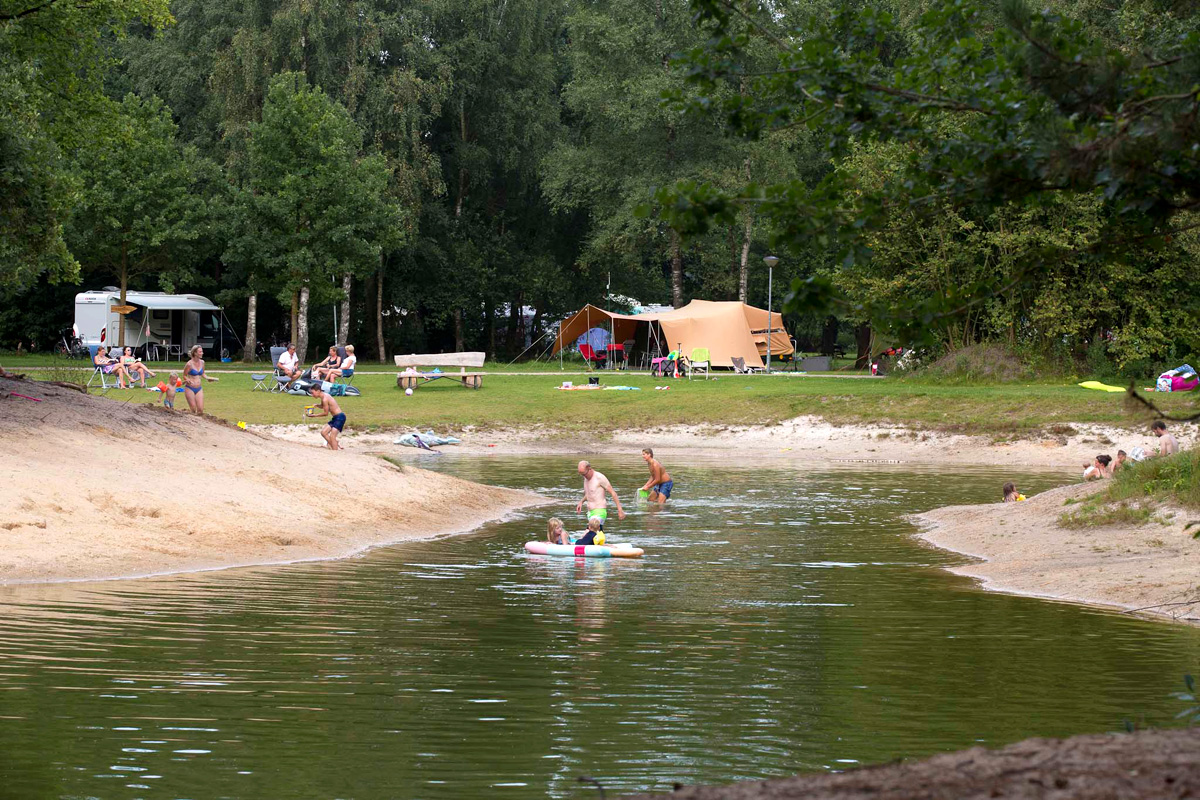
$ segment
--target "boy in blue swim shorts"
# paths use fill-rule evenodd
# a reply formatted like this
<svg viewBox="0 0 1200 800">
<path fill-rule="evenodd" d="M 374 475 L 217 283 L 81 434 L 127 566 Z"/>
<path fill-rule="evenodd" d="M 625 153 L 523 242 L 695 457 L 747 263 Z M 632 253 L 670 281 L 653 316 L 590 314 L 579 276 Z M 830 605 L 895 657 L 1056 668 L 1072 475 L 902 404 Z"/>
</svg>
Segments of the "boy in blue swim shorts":
<svg viewBox="0 0 1200 800">
<path fill-rule="evenodd" d="M 319 401 L 317 405 L 307 410 L 304 414 L 309 417 L 323 416 L 329 414 L 331 418 L 321 431 L 322 436 L 331 450 L 341 450 L 337 436 L 343 431 L 346 420 L 346 416 L 336 401 L 328 394 L 324 392 L 319 384 L 313 384 L 310 389 L 311 396 Z"/>
<path fill-rule="evenodd" d="M 649 491 L 648 501 L 658 503 L 665 503 L 670 497 L 673 487 L 673 481 L 670 475 L 663 467 L 660 462 L 655 459 L 651 448 L 645 448 L 642 452 L 643 459 L 648 465 L 650 472 L 650 478 L 642 488 L 642 491 Z"/>
</svg>

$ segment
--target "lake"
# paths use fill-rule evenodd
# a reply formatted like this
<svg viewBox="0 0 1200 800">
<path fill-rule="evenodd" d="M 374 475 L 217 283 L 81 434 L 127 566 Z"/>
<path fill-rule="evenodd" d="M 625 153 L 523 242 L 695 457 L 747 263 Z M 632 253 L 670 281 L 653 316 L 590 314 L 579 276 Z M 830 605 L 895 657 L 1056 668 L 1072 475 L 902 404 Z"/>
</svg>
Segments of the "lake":
<svg viewBox="0 0 1200 800">
<path fill-rule="evenodd" d="M 534 489 L 559 501 L 467 535 L 382 548 L 352 559 L 101 583 L 10 586 L 0 591 L 0 797 L 313 798 L 596 797 L 577 777 L 592 776 L 612 793 L 787 775 L 925 755 L 981 743 L 994 747 L 1030 736 L 1120 730 L 1125 720 L 1165 725 L 1181 706 L 1169 696 L 1200 663 L 1200 631 L 1084 607 L 988 593 L 938 568 L 962 559 L 919 543 L 904 515 L 946 504 L 997 501 L 1003 481 L 1013 478 L 1027 495 L 1069 480 L 1068 475 L 979 469 L 934 470 L 887 464 L 811 465 L 766 451 L 757 463 L 713 458 L 668 463 L 677 492 L 666 509 L 647 508 L 633 499 L 646 473 L 638 455 L 594 459 L 621 492 L 631 516 L 608 526 L 609 542 L 630 541 L 647 550 L 641 561 L 529 557 L 522 542 L 545 536 L 545 520 L 554 513 L 583 528 L 573 506 L 581 493 L 572 457 L 425 457 L 420 465 L 490 484 Z"/>
</svg>

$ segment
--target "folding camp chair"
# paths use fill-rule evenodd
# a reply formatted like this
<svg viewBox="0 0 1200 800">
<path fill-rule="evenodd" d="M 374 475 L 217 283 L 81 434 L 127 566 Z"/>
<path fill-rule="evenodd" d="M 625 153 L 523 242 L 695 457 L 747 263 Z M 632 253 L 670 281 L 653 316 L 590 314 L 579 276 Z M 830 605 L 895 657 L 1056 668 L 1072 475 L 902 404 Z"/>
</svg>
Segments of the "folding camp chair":
<svg viewBox="0 0 1200 800">
<path fill-rule="evenodd" d="M 702 370 L 707 381 L 709 375 L 710 359 L 709 348 L 693 348 L 689 358 L 690 368 L 688 372 L 689 381 L 695 373 Z"/>
<path fill-rule="evenodd" d="M 731 360 L 735 374 L 752 374 L 761 371 L 757 368 L 749 367 L 746 366 L 744 357 L 732 357 Z"/>
<path fill-rule="evenodd" d="M 289 377 L 280 373 L 278 366 L 278 361 L 280 356 L 287 351 L 287 347 L 278 347 L 274 346 L 270 348 L 270 355 L 275 383 L 266 390 L 269 392 L 284 392 L 291 381 Z"/>
<path fill-rule="evenodd" d="M 114 375 L 104 372 L 102 367 L 95 364 L 95 356 L 99 346 L 93 346 L 89 345 L 88 348 L 93 369 L 85 388 L 89 390 L 98 377 L 101 388 L 101 394 L 113 388 L 133 388 L 133 382 L 131 379 L 126 387 L 120 387 L 118 378 Z"/>
<path fill-rule="evenodd" d="M 251 391 L 260 390 L 267 392 L 271 391 L 266 382 L 270 375 L 263 373 L 251 373 L 250 377 L 253 382 Z"/>
<path fill-rule="evenodd" d="M 579 351 L 588 365 L 600 368 L 604 365 L 606 358 L 605 354 L 597 353 L 592 346 L 588 344 L 580 344 Z"/>
</svg>

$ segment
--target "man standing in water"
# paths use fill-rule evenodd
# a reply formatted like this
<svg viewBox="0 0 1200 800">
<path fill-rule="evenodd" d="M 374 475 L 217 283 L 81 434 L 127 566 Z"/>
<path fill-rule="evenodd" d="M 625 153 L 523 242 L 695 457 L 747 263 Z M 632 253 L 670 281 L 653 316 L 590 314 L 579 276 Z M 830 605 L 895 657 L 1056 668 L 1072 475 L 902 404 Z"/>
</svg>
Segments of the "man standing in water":
<svg viewBox="0 0 1200 800">
<path fill-rule="evenodd" d="M 651 448 L 642 449 L 642 458 L 648 465 L 650 472 L 650 479 L 640 490 L 649 492 L 648 501 L 658 503 L 665 503 L 669 499 L 673 486 L 673 481 L 670 475 L 655 457 Z"/>
<path fill-rule="evenodd" d="M 626 515 L 616 494 L 610 482 L 605 476 L 594 469 L 587 460 L 578 463 L 578 473 L 584 478 L 584 495 L 577 505 L 577 512 L 582 511 L 585 501 L 588 507 L 587 515 L 589 522 L 593 519 L 599 519 L 601 531 L 607 516 L 607 509 L 606 492 L 611 495 L 616 505 L 619 520 L 623 520 Z"/>
</svg>

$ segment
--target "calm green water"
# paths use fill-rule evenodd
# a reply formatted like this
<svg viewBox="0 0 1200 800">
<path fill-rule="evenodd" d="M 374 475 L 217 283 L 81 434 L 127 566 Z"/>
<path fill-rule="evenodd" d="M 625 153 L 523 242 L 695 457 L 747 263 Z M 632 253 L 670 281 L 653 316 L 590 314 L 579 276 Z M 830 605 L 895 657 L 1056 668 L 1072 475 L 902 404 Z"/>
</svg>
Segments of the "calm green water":
<svg viewBox="0 0 1200 800">
<path fill-rule="evenodd" d="M 136 798 L 596 797 L 576 776 L 594 775 L 611 791 L 669 789 L 673 782 L 729 782 L 927 754 L 982 742 L 995 746 L 1025 737 L 1120 729 L 1125 717 L 1164 724 L 1179 707 L 1168 695 L 1200 661 L 1198 632 L 1073 606 L 987 594 L 936 568 L 956 558 L 915 543 L 901 514 L 944 504 L 995 500 L 1008 474 L 988 470 L 937 472 L 868 464 L 817 470 L 799 464 L 768 468 L 711 461 L 670 464 L 678 492 L 668 511 L 637 510 L 609 534 L 643 545 L 650 556 L 638 562 L 527 557 L 521 543 L 544 534 L 546 516 L 572 512 L 578 485 L 572 458 L 444 456 L 425 465 L 495 484 L 533 488 L 561 499 L 563 504 L 465 536 L 383 549 L 357 559 L 103 584 L 10 587 L 0 590 L 0 797 Z M 636 457 L 596 462 L 627 495 L 643 481 L 644 467 Z M 1055 485 L 1058 475 L 1017 475 L 1026 493 Z"/>
</svg>

